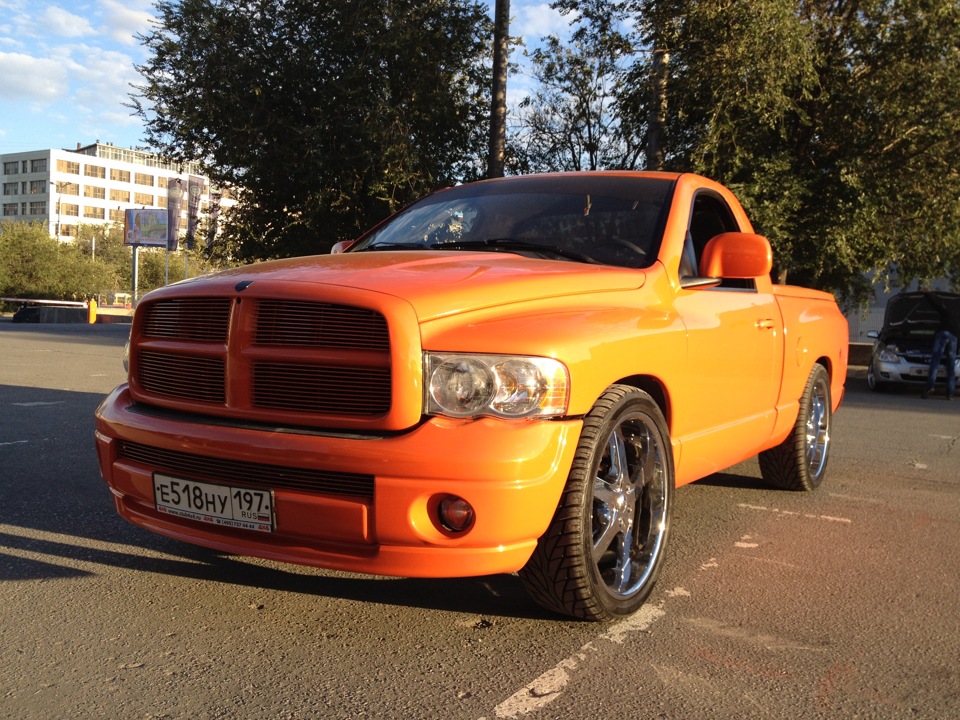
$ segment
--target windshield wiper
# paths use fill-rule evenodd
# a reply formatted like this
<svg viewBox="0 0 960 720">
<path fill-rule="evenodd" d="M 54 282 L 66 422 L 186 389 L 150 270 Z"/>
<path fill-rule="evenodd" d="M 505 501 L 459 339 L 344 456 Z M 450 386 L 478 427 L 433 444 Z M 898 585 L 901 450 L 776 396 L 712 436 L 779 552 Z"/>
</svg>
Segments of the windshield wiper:
<svg viewBox="0 0 960 720">
<path fill-rule="evenodd" d="M 436 249 L 453 249 L 474 250 L 498 252 L 529 252 L 592 264 L 602 264 L 597 260 L 584 254 L 561 248 L 507 238 L 494 238 L 485 240 L 469 241 L 457 241 L 436 242 L 431 246 Z"/>
<path fill-rule="evenodd" d="M 372 251 L 410 250 L 421 250 L 430 249 L 430 246 L 424 242 L 410 242 L 408 243 L 395 243 L 373 244 L 358 248 L 357 252 Z"/>
</svg>

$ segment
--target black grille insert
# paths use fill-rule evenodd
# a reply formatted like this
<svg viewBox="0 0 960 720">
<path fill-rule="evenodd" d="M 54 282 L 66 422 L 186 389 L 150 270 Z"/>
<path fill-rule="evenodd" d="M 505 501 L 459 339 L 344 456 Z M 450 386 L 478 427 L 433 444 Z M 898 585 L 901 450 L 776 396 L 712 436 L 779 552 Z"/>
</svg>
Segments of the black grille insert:
<svg viewBox="0 0 960 720">
<path fill-rule="evenodd" d="M 122 441 L 119 447 L 118 457 L 151 466 L 158 471 L 198 480 L 270 488 L 290 489 L 329 495 L 357 497 L 372 502 L 374 491 L 374 479 L 372 475 L 330 471 L 323 471 L 225 459 L 167 450 L 138 443 Z"/>
</svg>

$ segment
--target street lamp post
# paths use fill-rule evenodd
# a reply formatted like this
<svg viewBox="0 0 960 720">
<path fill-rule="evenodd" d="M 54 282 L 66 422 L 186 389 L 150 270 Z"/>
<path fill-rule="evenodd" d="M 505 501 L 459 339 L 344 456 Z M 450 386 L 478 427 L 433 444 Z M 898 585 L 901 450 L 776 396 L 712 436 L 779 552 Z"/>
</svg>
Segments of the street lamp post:
<svg viewBox="0 0 960 720">
<path fill-rule="evenodd" d="M 60 239 L 61 223 L 61 213 L 62 191 L 64 186 L 68 184 L 67 180 L 58 182 L 50 181 L 50 185 L 54 186 L 58 194 L 57 201 L 57 212 L 56 235 L 58 240 Z"/>
</svg>

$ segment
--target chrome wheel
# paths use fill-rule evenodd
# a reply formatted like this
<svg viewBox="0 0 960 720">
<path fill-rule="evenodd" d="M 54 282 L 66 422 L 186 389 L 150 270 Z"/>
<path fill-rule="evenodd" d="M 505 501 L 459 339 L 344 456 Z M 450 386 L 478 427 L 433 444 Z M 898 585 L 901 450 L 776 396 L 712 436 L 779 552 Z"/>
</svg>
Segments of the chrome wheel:
<svg viewBox="0 0 960 720">
<path fill-rule="evenodd" d="M 668 541 L 674 485 L 673 459 L 667 426 L 660 409 L 648 394 L 628 386 L 616 385 L 607 390 L 584 419 L 581 436 L 565 489 L 552 521 L 520 576 L 532 598 L 548 609 L 590 620 L 607 620 L 636 612 L 652 591 L 662 565 Z"/>
<path fill-rule="evenodd" d="M 642 413 L 634 412 L 620 419 L 610 432 L 593 484 L 593 499 L 591 553 L 594 569 L 610 596 L 618 600 L 629 598 L 649 580 L 663 546 L 666 529 L 667 491 L 663 441 L 649 417 Z"/>
<path fill-rule="evenodd" d="M 762 476 L 773 485 L 789 490 L 812 490 L 819 486 L 825 474 L 829 455 L 832 412 L 829 375 L 822 365 L 816 364 L 812 369 L 799 404 L 798 416 L 792 431 L 782 443 L 759 454 L 759 463 Z"/>
<path fill-rule="evenodd" d="M 805 455 L 807 462 L 807 470 L 811 478 L 816 478 L 818 483 L 825 469 L 829 449 L 830 433 L 829 380 L 824 373 L 816 377 L 812 387 L 806 423 L 805 450 Z"/>
</svg>

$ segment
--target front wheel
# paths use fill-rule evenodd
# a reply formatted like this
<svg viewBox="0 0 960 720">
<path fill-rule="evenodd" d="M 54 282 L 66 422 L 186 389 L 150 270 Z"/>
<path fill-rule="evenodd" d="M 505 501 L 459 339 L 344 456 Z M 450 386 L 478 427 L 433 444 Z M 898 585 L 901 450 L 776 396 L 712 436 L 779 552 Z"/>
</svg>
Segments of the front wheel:
<svg viewBox="0 0 960 720">
<path fill-rule="evenodd" d="M 674 487 L 674 469 L 668 430 L 660 409 L 648 394 L 628 386 L 615 385 L 608 389 L 586 417 L 569 477 L 555 515 L 526 566 L 520 572 L 520 577 L 532 598 L 547 609 L 587 620 L 602 621 L 632 614 L 642 605 L 654 587 L 666 552 Z"/>
<path fill-rule="evenodd" d="M 759 463 L 762 477 L 776 487 L 791 490 L 814 490 L 820 485 L 825 474 L 829 452 L 832 415 L 829 374 L 822 365 L 816 364 L 811 371 L 800 402 L 798 417 L 790 434 L 780 445 L 759 453 Z"/>
</svg>

